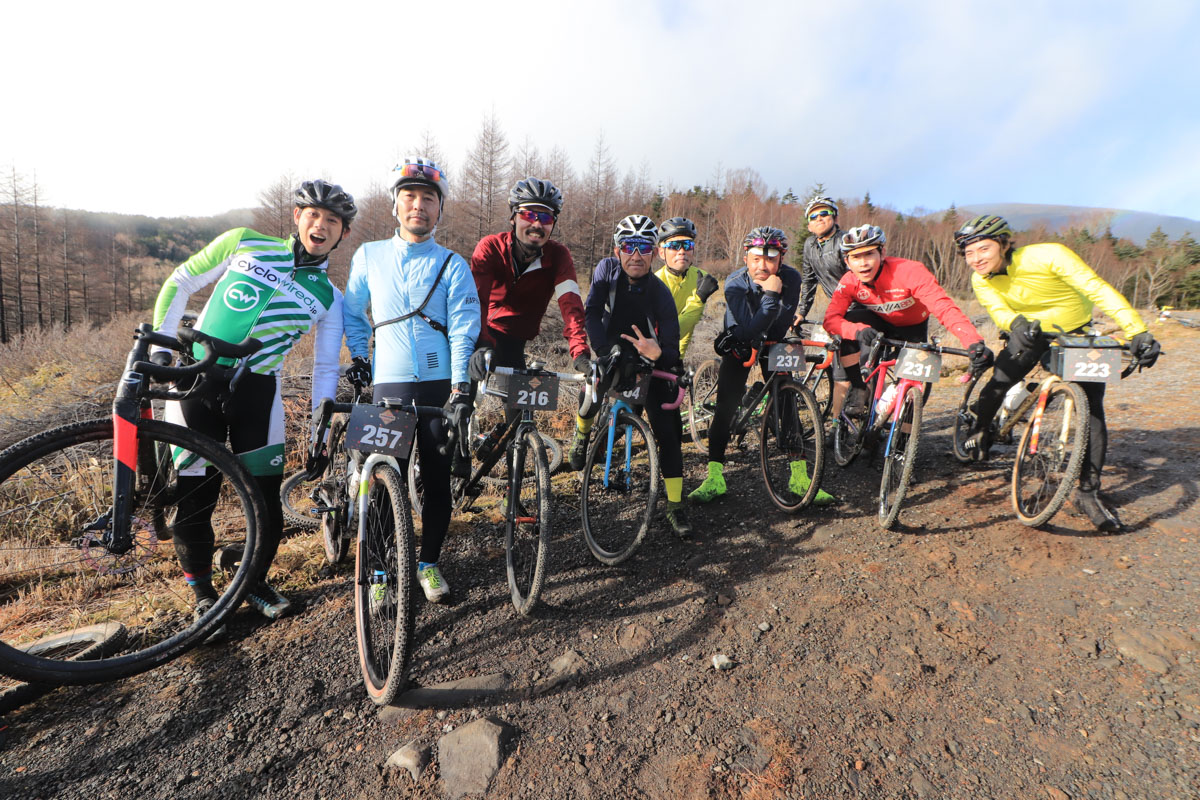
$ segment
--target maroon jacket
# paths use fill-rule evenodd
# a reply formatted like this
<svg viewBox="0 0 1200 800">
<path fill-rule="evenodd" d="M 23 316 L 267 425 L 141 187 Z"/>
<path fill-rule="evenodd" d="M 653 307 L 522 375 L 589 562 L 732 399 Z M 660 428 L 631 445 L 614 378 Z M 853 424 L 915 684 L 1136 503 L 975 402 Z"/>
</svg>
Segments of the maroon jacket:
<svg viewBox="0 0 1200 800">
<path fill-rule="evenodd" d="M 588 353 L 582 300 L 570 250 L 554 240 L 546 241 L 540 258 L 527 267 L 519 278 L 515 277 L 511 258 L 512 231 L 485 236 L 476 246 L 470 264 L 479 295 L 482 318 L 480 344 L 491 344 L 491 330 L 526 341 L 537 337 L 541 322 L 552 296 L 557 296 L 572 359 Z"/>
</svg>

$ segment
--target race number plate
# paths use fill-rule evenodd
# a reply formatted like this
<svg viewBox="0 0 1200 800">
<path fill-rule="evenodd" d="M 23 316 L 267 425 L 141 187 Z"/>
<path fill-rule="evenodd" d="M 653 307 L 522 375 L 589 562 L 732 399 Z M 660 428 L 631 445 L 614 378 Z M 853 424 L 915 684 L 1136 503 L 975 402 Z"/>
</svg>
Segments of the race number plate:
<svg viewBox="0 0 1200 800">
<path fill-rule="evenodd" d="M 539 410 L 553 410 L 557 409 L 559 384 L 557 377 L 515 374 L 509 377 L 507 404 L 508 408 Z"/>
<path fill-rule="evenodd" d="M 1121 350 L 1116 348 L 1075 348 L 1063 348 L 1061 377 L 1068 381 L 1114 383 L 1119 382 L 1121 369 Z"/>
<path fill-rule="evenodd" d="M 645 404 L 652 376 L 648 373 L 640 377 L 637 384 L 633 387 L 627 390 L 623 391 L 610 390 L 609 395 L 612 397 L 623 400 L 628 404 L 632 406 L 641 406 Z"/>
<path fill-rule="evenodd" d="M 768 369 L 773 372 L 782 371 L 794 372 L 802 369 L 805 363 L 805 353 L 802 345 L 787 343 L 778 343 L 771 346 L 768 352 Z"/>
<path fill-rule="evenodd" d="M 347 426 L 345 444 L 347 449 L 388 455 L 406 460 L 411 452 L 416 424 L 416 414 L 409 411 L 391 409 L 370 405 L 357 405 L 352 412 Z"/>
<path fill-rule="evenodd" d="M 941 363 L 941 355 L 935 352 L 912 348 L 904 348 L 901 352 L 896 368 L 896 374 L 899 378 L 906 379 L 927 383 L 935 383 L 940 379 Z"/>
</svg>

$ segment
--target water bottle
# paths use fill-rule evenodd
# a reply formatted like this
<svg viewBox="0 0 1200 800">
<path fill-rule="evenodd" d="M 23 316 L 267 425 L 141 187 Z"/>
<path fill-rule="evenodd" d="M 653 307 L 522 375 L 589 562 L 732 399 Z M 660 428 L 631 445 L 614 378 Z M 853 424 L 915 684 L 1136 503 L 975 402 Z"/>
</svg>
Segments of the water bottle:
<svg viewBox="0 0 1200 800">
<path fill-rule="evenodd" d="M 880 398 L 876 404 L 876 412 L 881 415 L 886 413 L 891 405 L 897 391 L 897 384 L 894 383 L 887 386 Z"/>
<path fill-rule="evenodd" d="M 1007 392 L 1002 402 L 1001 411 L 999 417 L 999 422 L 1002 426 L 1008 416 L 1016 411 L 1024 400 L 1031 394 L 1025 382 L 1021 381 L 1013 385 Z"/>
</svg>

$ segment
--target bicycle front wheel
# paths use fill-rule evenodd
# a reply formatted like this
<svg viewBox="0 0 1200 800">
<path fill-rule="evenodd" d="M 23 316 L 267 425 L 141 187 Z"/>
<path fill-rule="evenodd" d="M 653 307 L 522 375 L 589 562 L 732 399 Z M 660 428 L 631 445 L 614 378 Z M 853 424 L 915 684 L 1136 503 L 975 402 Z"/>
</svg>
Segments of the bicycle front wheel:
<svg viewBox="0 0 1200 800">
<path fill-rule="evenodd" d="M 810 504 L 819 492 L 824 466 L 824 443 L 822 418 L 817 401 L 810 390 L 801 385 L 786 382 L 778 385 L 769 397 L 760 425 L 760 460 L 762 473 L 768 494 L 776 505 L 787 512 L 795 512 Z"/>
<path fill-rule="evenodd" d="M 208 637 L 241 602 L 252 578 L 260 569 L 259 533 L 266 518 L 264 503 L 251 476 L 229 450 L 186 428 L 150 419 L 138 420 L 139 457 L 127 528 L 119 531 L 113 519 L 113 420 L 97 419 L 60 427 L 17 443 L 0 454 L 0 671 L 27 681 L 63 684 L 93 683 L 128 677 L 168 662 Z M 195 558 L 197 549 L 215 553 L 235 550 L 242 554 L 230 568 L 212 572 L 218 601 L 198 619 L 193 620 L 194 595 L 186 582 L 174 548 L 187 545 Z M 50 636 L 68 637 L 99 625 L 121 626 L 127 634 L 122 649 L 79 660 L 68 650 L 29 649 L 29 645 Z M 177 461 L 207 460 L 206 479 L 164 484 L 154 452 L 165 446 Z M 165 544 L 154 520 L 171 520 L 176 547 Z M 181 543 L 181 531 L 188 531 L 191 543 Z"/>
<path fill-rule="evenodd" d="M 823 418 L 828 418 L 833 398 L 832 387 L 832 369 L 817 369 L 811 365 L 811 374 L 806 375 L 803 383 L 813 394 Z"/>
<path fill-rule="evenodd" d="M 693 377 L 690 393 L 691 401 L 688 411 L 688 424 L 690 436 L 697 450 L 703 454 L 708 454 L 707 432 L 715 411 L 717 392 L 717 381 L 720 363 L 718 359 L 710 359 L 702 364 Z"/>
<path fill-rule="evenodd" d="M 1035 411 L 1021 439 L 1013 469 L 1011 487 L 1012 502 L 1019 520 L 1032 528 L 1046 523 L 1062 506 L 1080 474 L 1087 444 L 1089 423 L 1087 398 L 1080 386 L 1067 382 L 1056 382 L 1049 389 L 1044 407 L 1041 412 Z"/>
<path fill-rule="evenodd" d="M 505 548 L 507 575 L 513 605 L 519 614 L 526 615 L 537 605 L 544 583 L 551 527 L 550 469 L 542 438 L 533 429 L 525 429 L 514 444 L 506 506 Z"/>
<path fill-rule="evenodd" d="M 962 463 L 971 463 L 974 459 L 964 448 L 965 443 L 975 425 L 976 417 L 973 407 L 979 398 L 975 391 L 979 383 L 981 376 L 976 373 L 966 385 L 955 419 L 953 433 L 953 443 L 952 447 L 955 458 Z"/>
<path fill-rule="evenodd" d="M 415 572 L 414 535 L 406 491 L 396 470 L 386 464 L 377 464 L 369 480 L 367 510 L 360 523 L 362 530 L 357 550 L 355 582 L 355 618 L 360 665 L 368 695 L 378 705 L 389 705 L 402 687 L 410 657 L 415 615 L 414 598 Z"/>
<path fill-rule="evenodd" d="M 923 411 L 923 397 L 921 388 L 910 386 L 902 399 L 898 414 L 894 417 L 885 454 L 879 499 L 878 519 L 883 529 L 890 529 L 897 520 L 903 500 L 910 485 L 917 457 Z"/>
<path fill-rule="evenodd" d="M 347 484 L 349 471 L 349 455 L 343 446 L 347 417 L 339 414 L 335 416 L 330 427 L 327 449 L 329 462 L 316 496 L 317 501 L 327 510 L 320 515 L 320 525 L 327 562 L 335 566 L 343 561 L 349 550 L 350 533 L 347 529 L 349 517 L 349 488 Z"/>
<path fill-rule="evenodd" d="M 639 417 L 621 412 L 604 427 L 594 432 L 596 438 L 589 450 L 584 469 L 581 499 L 583 529 L 587 546 L 597 560 L 608 565 L 618 565 L 633 553 L 646 535 L 654 512 L 659 490 L 659 470 L 657 447 L 647 423 Z M 616 427 L 612 449 L 608 447 L 610 426 Z"/>
</svg>

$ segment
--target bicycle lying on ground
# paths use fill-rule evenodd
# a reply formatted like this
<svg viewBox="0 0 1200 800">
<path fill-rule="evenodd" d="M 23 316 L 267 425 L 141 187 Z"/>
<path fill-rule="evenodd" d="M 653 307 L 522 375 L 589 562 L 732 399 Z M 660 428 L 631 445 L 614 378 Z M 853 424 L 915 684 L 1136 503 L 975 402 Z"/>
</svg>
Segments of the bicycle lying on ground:
<svg viewBox="0 0 1200 800">
<path fill-rule="evenodd" d="M 262 346 L 256 339 L 233 345 L 184 327 L 176 339 L 140 325 L 114 400 L 112 417 L 63 425 L 16 443 L 0 454 L 0 671 L 27 681 L 61 684 L 91 683 L 126 677 L 165 663 L 208 638 L 241 602 L 261 564 L 259 535 L 267 513 L 256 484 L 239 460 L 221 444 L 188 428 L 152 419 L 151 399 L 178 400 L 190 396 L 227 397 L 246 369 L 246 358 Z M 212 576 L 219 600 L 192 616 L 195 599 L 169 541 L 193 506 L 204 507 L 199 495 L 212 489 L 212 480 L 221 483 L 217 506 L 203 528 L 209 530 L 220 567 Z M 205 351 L 202 360 L 186 366 L 165 366 L 162 355 L 149 356 L 151 345 L 189 354 L 196 344 Z M 179 472 L 207 474 L 205 480 L 181 482 Z M 186 391 L 154 385 L 171 381 L 191 384 Z M 218 366 L 217 358 L 234 359 L 233 367 Z M 119 631 L 123 641 L 112 644 Z"/>
<path fill-rule="evenodd" d="M 1024 419 L 1030 420 L 1019 441 L 1011 478 L 1011 499 L 1015 513 L 1023 524 L 1034 527 L 1045 524 L 1061 509 L 1079 477 L 1085 456 L 1089 433 L 1089 410 L 1087 396 L 1079 384 L 1087 382 L 1115 383 L 1129 376 L 1138 366 L 1133 359 L 1122 370 L 1122 359 L 1128 357 L 1129 346 L 1109 337 L 1042 332 L 1053 343 L 1041 362 L 1048 375 L 1038 381 L 1023 380 L 1014 385 L 1000 412 L 993 421 L 993 442 L 1011 442 L 1013 429 Z M 965 389 L 955 422 L 953 446 L 955 457 L 965 464 L 973 459 L 963 446 L 974 426 L 979 376 L 974 376 Z"/>
<path fill-rule="evenodd" d="M 865 381 L 868 388 L 865 418 L 843 412 L 833 435 L 835 460 L 842 466 L 848 466 L 869 442 L 873 448 L 881 439 L 884 443 L 883 464 L 877 515 L 880 526 L 887 530 L 895 523 L 910 485 L 917 458 L 924 401 L 933 385 L 940 379 L 941 357 L 945 353 L 969 358 L 968 350 L 941 346 L 935 337 L 932 343 L 913 343 L 879 337 L 872 346 L 866 360 L 868 375 Z M 884 358 L 885 347 L 891 349 Z"/>
</svg>

